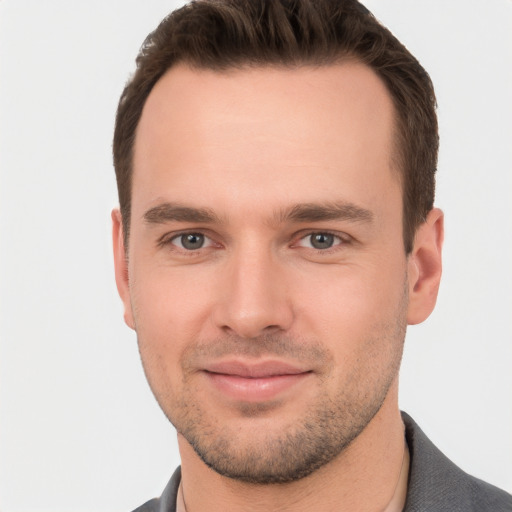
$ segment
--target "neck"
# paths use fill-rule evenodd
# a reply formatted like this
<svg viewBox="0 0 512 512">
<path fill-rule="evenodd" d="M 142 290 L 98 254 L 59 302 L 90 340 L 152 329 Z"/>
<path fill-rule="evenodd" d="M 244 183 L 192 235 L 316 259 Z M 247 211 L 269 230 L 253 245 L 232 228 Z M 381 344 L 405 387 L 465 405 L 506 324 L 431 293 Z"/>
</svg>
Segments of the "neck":
<svg viewBox="0 0 512 512">
<path fill-rule="evenodd" d="M 337 458 L 303 479 L 287 484 L 257 485 L 236 481 L 220 475 L 205 465 L 182 436 L 178 436 L 182 463 L 182 490 L 187 512 L 209 511 L 256 512 L 272 510 L 283 512 L 291 511 L 298 512 L 313 510 L 321 512 L 354 512 L 371 511 L 380 512 L 386 509 L 396 490 L 404 455 L 404 429 L 397 403 L 397 386 L 395 383 L 381 409 L 363 431 Z"/>
</svg>

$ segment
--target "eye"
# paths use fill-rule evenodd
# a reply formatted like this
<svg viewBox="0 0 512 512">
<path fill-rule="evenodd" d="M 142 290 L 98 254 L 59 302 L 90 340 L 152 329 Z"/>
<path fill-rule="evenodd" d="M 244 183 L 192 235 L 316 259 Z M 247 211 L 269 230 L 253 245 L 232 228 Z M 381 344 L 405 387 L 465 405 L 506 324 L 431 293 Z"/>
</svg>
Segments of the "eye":
<svg viewBox="0 0 512 512">
<path fill-rule="evenodd" d="M 211 240 L 203 234 L 199 233 L 185 233 L 175 237 L 171 239 L 171 243 L 182 249 L 189 251 L 197 250 L 211 245 Z"/>
<path fill-rule="evenodd" d="M 340 237 L 330 233 L 326 232 L 317 232 L 315 233 L 311 233 L 301 239 L 298 245 L 304 247 L 312 248 L 319 250 L 324 250 L 332 248 L 334 246 L 339 245 L 344 242 Z"/>
</svg>

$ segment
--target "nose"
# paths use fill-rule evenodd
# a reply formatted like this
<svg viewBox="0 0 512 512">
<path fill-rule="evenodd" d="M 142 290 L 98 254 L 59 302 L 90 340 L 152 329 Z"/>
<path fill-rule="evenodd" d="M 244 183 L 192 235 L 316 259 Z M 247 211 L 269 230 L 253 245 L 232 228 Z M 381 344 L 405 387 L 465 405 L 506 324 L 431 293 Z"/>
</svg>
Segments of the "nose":
<svg viewBox="0 0 512 512">
<path fill-rule="evenodd" d="M 280 263 L 270 250 L 263 250 L 259 248 L 251 250 L 239 250 L 231 256 L 226 264 L 226 271 L 222 273 L 220 285 L 223 289 L 215 308 L 214 320 L 218 328 L 225 332 L 249 339 L 274 332 L 284 332 L 289 329 L 293 321 L 293 311 L 288 291 L 285 273 Z"/>
</svg>

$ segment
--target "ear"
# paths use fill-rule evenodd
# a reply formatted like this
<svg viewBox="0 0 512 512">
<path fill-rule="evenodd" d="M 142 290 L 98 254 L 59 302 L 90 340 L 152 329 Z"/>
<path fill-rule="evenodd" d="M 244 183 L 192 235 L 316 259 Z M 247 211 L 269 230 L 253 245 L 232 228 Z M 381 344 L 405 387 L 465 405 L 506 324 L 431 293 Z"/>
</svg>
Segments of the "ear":
<svg viewBox="0 0 512 512">
<path fill-rule="evenodd" d="M 416 232 L 413 249 L 408 259 L 409 303 L 407 320 L 409 325 L 421 323 L 430 315 L 434 308 L 437 298 L 442 270 L 442 247 L 444 236 L 444 215 L 440 209 L 434 208 L 429 213 L 425 222 L 419 226 Z"/>
<path fill-rule="evenodd" d="M 122 217 L 119 209 L 114 209 L 111 214 L 113 226 L 112 230 L 113 244 L 115 275 L 117 289 L 124 306 L 124 318 L 125 322 L 130 328 L 135 329 L 131 304 L 129 281 L 128 262 L 125 250 L 124 235 L 122 224 Z"/>
</svg>

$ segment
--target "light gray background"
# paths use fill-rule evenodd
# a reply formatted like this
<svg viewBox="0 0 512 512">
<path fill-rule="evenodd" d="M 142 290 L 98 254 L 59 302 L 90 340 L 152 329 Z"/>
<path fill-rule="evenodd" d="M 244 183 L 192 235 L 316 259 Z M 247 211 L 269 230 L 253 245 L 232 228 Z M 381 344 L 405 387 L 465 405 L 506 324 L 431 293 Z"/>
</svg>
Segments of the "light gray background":
<svg viewBox="0 0 512 512">
<path fill-rule="evenodd" d="M 0 508 L 1 512 L 64 511 L 127 511 L 159 493 L 179 461 L 174 433 L 155 403 L 142 374 L 134 334 L 122 323 L 122 310 L 115 290 L 111 253 L 109 212 L 117 202 L 111 158 L 111 138 L 117 101 L 142 39 L 176 3 L 162 0 L 91 0 L 84 2 L 25 0 L 0 0 Z M 402 373 L 401 404 L 446 454 L 470 472 L 512 492 L 512 153 L 512 1 L 506 0 L 369 0 L 366 5 L 404 42 L 430 72 L 437 89 L 442 142 L 439 167 L 437 204 L 446 212 L 445 272 L 436 311 L 425 324 L 410 328 Z"/>
</svg>

